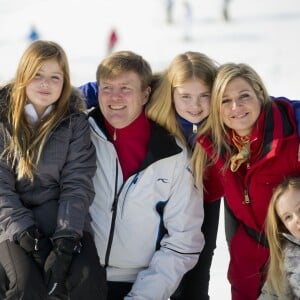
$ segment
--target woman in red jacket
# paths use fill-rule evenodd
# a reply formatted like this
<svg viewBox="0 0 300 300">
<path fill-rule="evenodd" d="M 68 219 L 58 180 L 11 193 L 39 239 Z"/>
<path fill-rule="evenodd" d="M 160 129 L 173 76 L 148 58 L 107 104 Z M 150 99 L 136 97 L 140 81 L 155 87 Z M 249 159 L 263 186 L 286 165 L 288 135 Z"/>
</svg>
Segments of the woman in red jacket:
<svg viewBox="0 0 300 300">
<path fill-rule="evenodd" d="M 205 185 L 209 195 L 213 198 L 225 196 L 227 206 L 232 215 L 236 219 L 236 223 L 229 239 L 230 262 L 228 272 L 228 278 L 231 284 L 232 300 L 256 300 L 265 281 L 266 265 L 269 255 L 269 251 L 264 234 L 264 226 L 267 209 L 274 188 L 288 175 L 300 175 L 300 163 L 299 140 L 292 106 L 286 101 L 278 99 L 271 100 L 259 75 L 249 65 L 228 63 L 220 67 L 213 88 L 211 113 L 203 129 L 198 136 L 198 144 L 193 156 L 194 171 L 197 181 L 201 182 L 206 175 L 202 170 L 209 170 L 209 182 Z M 221 182 L 221 189 L 216 189 L 216 182 Z"/>
</svg>

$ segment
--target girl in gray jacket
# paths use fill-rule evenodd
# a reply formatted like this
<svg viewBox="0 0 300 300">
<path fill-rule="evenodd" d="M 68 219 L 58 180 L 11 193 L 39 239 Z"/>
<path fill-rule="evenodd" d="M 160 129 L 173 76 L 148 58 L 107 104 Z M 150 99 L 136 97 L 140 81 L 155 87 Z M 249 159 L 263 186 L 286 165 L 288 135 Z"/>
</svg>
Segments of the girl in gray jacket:
<svg viewBox="0 0 300 300">
<path fill-rule="evenodd" d="M 266 283 L 258 300 L 278 299 L 285 300 L 293 300 L 300 299 L 300 211 L 300 177 L 290 177 L 281 183 L 274 192 L 268 209 L 266 231 L 270 249 L 270 258 L 268 274 Z"/>
<path fill-rule="evenodd" d="M 0 275 L 0 299 L 26 299 L 31 300 L 54 299 L 84 299 L 88 294 L 88 299 L 105 299 L 105 274 L 99 263 L 98 255 L 89 231 L 89 207 L 94 197 L 92 178 L 96 169 L 95 150 L 90 140 L 90 132 L 83 102 L 71 87 L 67 55 L 57 43 L 40 40 L 32 43 L 22 56 L 14 80 L 0 90 Z"/>
</svg>

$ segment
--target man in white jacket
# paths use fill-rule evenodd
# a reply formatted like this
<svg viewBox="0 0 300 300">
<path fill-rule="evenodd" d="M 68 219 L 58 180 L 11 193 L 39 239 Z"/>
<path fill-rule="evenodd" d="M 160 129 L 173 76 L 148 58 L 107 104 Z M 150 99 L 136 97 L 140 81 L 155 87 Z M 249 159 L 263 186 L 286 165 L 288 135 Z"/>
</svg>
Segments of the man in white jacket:
<svg viewBox="0 0 300 300">
<path fill-rule="evenodd" d="M 189 167 L 189 156 L 187 150 L 163 128 L 147 119 L 144 112 L 144 107 L 148 100 L 151 90 L 152 71 L 149 65 L 141 56 L 129 51 L 122 51 L 111 54 L 102 61 L 97 70 L 98 95 L 99 107 L 94 108 L 89 115 L 92 139 L 97 151 L 97 169 L 94 181 L 96 195 L 90 210 L 95 241 L 101 263 L 107 270 L 108 300 L 137 299 L 167 300 L 177 287 L 184 274 L 194 266 L 204 245 L 204 241 L 201 229 L 203 218 L 203 192 L 194 186 L 193 177 Z"/>
</svg>

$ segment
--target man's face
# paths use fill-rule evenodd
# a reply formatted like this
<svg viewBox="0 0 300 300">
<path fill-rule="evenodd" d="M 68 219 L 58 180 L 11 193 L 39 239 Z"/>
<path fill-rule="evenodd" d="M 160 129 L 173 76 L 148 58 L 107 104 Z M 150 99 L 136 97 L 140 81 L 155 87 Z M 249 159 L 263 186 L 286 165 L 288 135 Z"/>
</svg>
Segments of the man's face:
<svg viewBox="0 0 300 300">
<path fill-rule="evenodd" d="M 98 98 L 101 111 L 108 122 L 114 127 L 118 129 L 126 127 L 134 121 L 140 114 L 143 110 L 144 106 L 148 100 L 150 89 L 150 87 L 143 91 L 141 85 L 141 81 L 138 75 L 132 71 L 122 73 L 113 79 L 104 79 L 99 81 L 99 94 Z"/>
</svg>

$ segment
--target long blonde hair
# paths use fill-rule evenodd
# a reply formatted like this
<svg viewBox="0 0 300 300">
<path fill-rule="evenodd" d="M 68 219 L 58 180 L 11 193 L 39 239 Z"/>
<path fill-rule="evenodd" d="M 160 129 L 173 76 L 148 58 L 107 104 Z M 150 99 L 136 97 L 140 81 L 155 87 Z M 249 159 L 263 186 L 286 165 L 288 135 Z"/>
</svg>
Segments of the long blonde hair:
<svg viewBox="0 0 300 300">
<path fill-rule="evenodd" d="M 41 156 L 45 143 L 50 132 L 61 119 L 65 116 L 68 109 L 71 92 L 70 75 L 67 57 L 63 49 L 56 42 L 39 40 L 32 43 L 25 51 L 19 62 L 15 77 L 11 82 L 11 86 L 8 113 L 8 120 L 11 127 L 11 136 L 3 154 L 7 155 L 7 159 L 11 161 L 14 168 L 16 167 L 17 179 L 27 178 L 33 181 L 35 168 Z M 44 121 L 40 123 L 36 129 L 32 130 L 26 118 L 24 108 L 27 102 L 26 87 L 34 77 L 46 60 L 55 59 L 61 68 L 64 75 L 64 82 L 60 98 L 55 102 L 53 111 L 49 115 Z"/>
<path fill-rule="evenodd" d="M 271 199 L 269 205 L 267 213 L 266 222 L 266 233 L 269 245 L 270 251 L 269 267 L 267 277 L 267 284 L 270 290 L 275 289 L 276 294 L 280 295 L 280 300 L 283 295 L 283 284 L 286 280 L 285 268 L 284 267 L 283 246 L 285 241 L 281 233 L 288 233 L 287 229 L 281 220 L 277 212 L 276 207 L 277 203 L 279 199 L 283 194 L 292 189 L 296 190 L 300 190 L 300 177 L 290 177 L 286 178 L 281 184 L 280 183 L 274 191 Z"/>
<path fill-rule="evenodd" d="M 231 156 L 232 152 L 229 142 L 229 134 L 228 129 L 225 125 L 221 117 L 221 108 L 223 96 L 229 82 L 236 78 L 241 78 L 247 81 L 253 89 L 261 103 L 262 108 L 266 106 L 271 101 L 263 82 L 260 77 L 253 68 L 246 64 L 227 63 L 220 66 L 217 73 L 212 90 L 211 103 L 211 112 L 207 120 L 198 133 L 198 137 L 205 135 L 209 135 L 211 139 L 214 151 L 213 161 L 216 161 L 224 150 L 229 157 Z M 197 184 L 201 183 L 203 181 L 204 173 L 203 172 L 210 162 L 204 149 L 198 144 L 195 147 L 192 158 L 192 164 Z"/>
<path fill-rule="evenodd" d="M 157 86 L 153 92 L 150 100 L 146 108 L 146 113 L 148 117 L 167 129 L 171 133 L 180 139 L 183 144 L 187 144 L 179 124 L 176 118 L 176 112 L 173 99 L 173 93 L 175 88 L 180 86 L 189 80 L 194 79 L 202 80 L 208 87 L 211 90 L 216 74 L 217 66 L 216 62 L 204 54 L 197 52 L 193 52 L 189 51 L 178 55 L 175 57 L 165 72 L 161 73 Z"/>
</svg>

